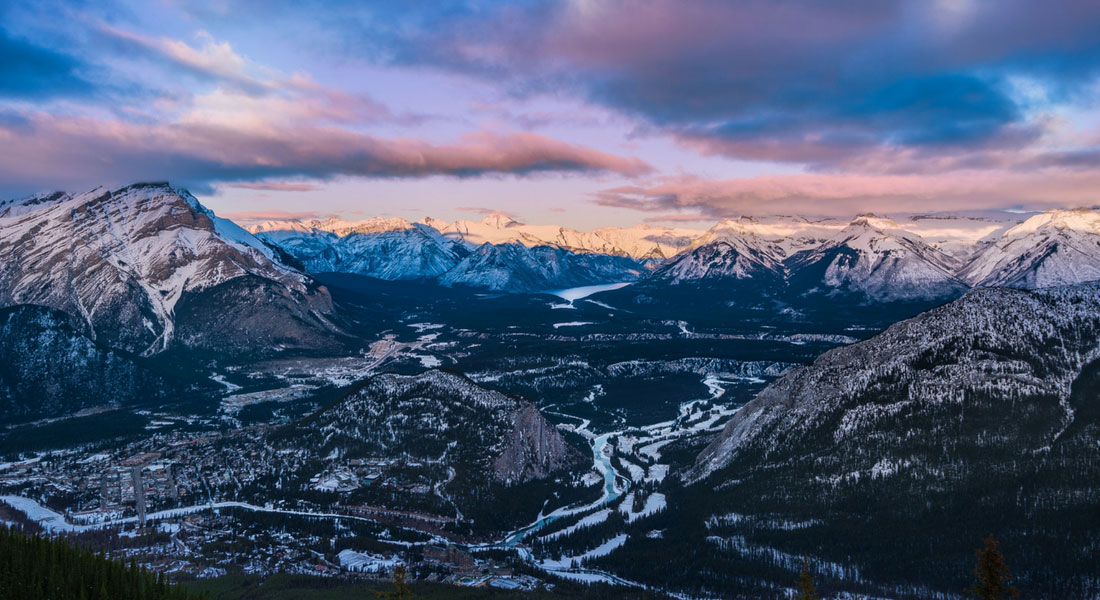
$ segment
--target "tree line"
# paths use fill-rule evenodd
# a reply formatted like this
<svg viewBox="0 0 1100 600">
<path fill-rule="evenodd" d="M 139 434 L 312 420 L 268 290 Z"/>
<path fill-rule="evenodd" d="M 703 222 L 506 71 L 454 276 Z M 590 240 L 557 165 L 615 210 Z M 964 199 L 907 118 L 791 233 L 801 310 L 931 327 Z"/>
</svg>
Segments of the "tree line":
<svg viewBox="0 0 1100 600">
<path fill-rule="evenodd" d="M 132 561 L 128 564 L 71 544 L 63 540 L 22 534 L 0 525 L 0 600 L 200 600 L 204 597 L 189 593 L 180 586 L 170 583 L 165 576 L 145 570 Z"/>
</svg>

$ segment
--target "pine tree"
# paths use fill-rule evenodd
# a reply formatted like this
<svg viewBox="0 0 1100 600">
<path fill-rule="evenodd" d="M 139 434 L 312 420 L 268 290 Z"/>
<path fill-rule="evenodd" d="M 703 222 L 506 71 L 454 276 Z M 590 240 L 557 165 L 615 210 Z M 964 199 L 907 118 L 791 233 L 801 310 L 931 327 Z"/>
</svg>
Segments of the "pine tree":
<svg viewBox="0 0 1100 600">
<path fill-rule="evenodd" d="M 976 550 L 977 564 L 973 573 L 979 582 L 965 591 L 981 600 L 1002 600 L 1006 598 L 1015 598 L 1020 595 L 1020 590 L 1008 584 L 1012 577 L 1007 565 L 1003 554 L 998 550 L 999 543 L 991 533 L 985 540 L 983 549 Z"/>
<path fill-rule="evenodd" d="M 799 593 L 796 600 L 819 600 L 819 596 L 817 593 L 816 588 L 813 582 L 806 557 L 803 557 L 803 563 L 798 582 Z"/>
<path fill-rule="evenodd" d="M 375 592 L 375 596 L 384 600 L 402 600 L 416 597 L 415 596 L 406 582 L 406 566 L 400 565 L 394 569 L 394 590 L 389 592 Z"/>
</svg>

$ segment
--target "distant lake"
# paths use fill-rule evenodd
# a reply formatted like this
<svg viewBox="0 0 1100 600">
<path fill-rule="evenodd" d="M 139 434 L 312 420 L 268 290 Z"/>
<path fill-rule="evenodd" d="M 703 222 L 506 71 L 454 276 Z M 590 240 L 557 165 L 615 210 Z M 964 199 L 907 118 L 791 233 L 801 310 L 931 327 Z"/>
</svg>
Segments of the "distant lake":
<svg viewBox="0 0 1100 600">
<path fill-rule="evenodd" d="M 631 284 L 633 282 L 621 282 L 615 283 L 585 286 L 555 290 L 548 290 L 545 293 L 557 296 L 571 303 L 575 301 L 600 292 L 615 290 Z"/>
</svg>

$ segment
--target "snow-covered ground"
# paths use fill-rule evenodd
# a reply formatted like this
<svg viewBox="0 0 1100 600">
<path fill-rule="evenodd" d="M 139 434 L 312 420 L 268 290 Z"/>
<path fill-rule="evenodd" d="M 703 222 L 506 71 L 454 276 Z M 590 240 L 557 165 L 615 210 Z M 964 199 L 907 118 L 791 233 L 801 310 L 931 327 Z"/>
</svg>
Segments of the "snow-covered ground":
<svg viewBox="0 0 1100 600">
<path fill-rule="evenodd" d="M 568 536 L 580 529 L 598 524 L 607 520 L 611 513 L 611 509 L 603 509 L 581 519 L 577 523 L 566 528 L 560 531 L 549 534 L 540 538 L 542 540 L 551 540 L 556 538 Z"/>
<path fill-rule="evenodd" d="M 364 553 L 356 552 L 349 549 L 346 549 L 339 552 L 338 557 L 341 567 L 350 571 L 376 573 L 383 571 L 390 571 L 403 562 L 393 556 L 387 557 Z"/>
<path fill-rule="evenodd" d="M 637 520 L 651 516 L 663 510 L 667 507 L 665 495 L 660 493 L 652 493 L 646 498 L 644 506 L 640 512 L 633 512 L 633 504 L 634 496 L 632 492 L 624 500 L 620 506 L 620 511 L 626 518 L 628 522 L 633 522 Z"/>
<path fill-rule="evenodd" d="M 69 523 L 64 516 L 42 505 L 34 499 L 11 495 L 0 496 L 1 501 L 19 510 L 51 532 L 81 532 L 137 522 L 137 517 L 129 517 L 103 520 L 92 524 L 84 525 Z M 268 506 L 259 506 L 242 502 L 225 501 L 214 503 L 195 505 L 154 512 L 147 514 L 147 521 L 152 522 L 177 518 L 203 511 L 233 508 L 251 511 L 283 514 L 308 517 L 371 522 L 379 522 L 368 517 L 341 514 L 337 513 L 302 511 L 276 508 Z M 444 539 L 437 536 L 431 536 L 431 543 L 447 543 Z M 403 528 L 421 533 L 419 530 Z"/>
<path fill-rule="evenodd" d="M 589 325 L 595 324 L 593 322 L 579 321 L 572 321 L 568 322 L 553 323 L 553 327 L 556 329 L 563 327 L 573 327 Z"/>
<path fill-rule="evenodd" d="M 575 561 L 579 566 L 585 560 L 605 556 L 622 546 L 628 539 L 628 534 L 620 534 L 595 548 L 579 555 L 566 557 L 562 556 L 557 559 L 542 560 L 537 563 L 539 567 L 548 570 L 561 570 L 570 568 Z"/>
</svg>

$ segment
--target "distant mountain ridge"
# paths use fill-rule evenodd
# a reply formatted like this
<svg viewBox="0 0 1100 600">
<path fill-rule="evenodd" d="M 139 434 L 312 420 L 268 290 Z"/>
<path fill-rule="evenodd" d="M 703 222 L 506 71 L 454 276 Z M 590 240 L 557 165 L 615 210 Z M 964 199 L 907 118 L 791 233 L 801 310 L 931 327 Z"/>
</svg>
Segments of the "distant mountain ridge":
<svg viewBox="0 0 1100 600">
<path fill-rule="evenodd" d="M 786 223 L 745 218 L 723 221 L 630 289 L 618 291 L 619 296 L 654 292 L 665 286 L 704 286 L 710 288 L 751 289 L 785 300 L 853 294 L 867 302 L 930 301 L 955 298 L 970 288 L 1011 287 L 1026 289 L 1076 284 L 1100 279 L 1100 212 L 1092 209 L 1054 210 L 1034 215 L 1022 223 L 991 222 L 975 229 L 974 239 L 931 242 L 894 221 L 872 215 L 859 216 L 846 225 L 787 217 Z M 944 233 L 951 221 L 942 217 L 924 228 L 930 236 Z"/>
<path fill-rule="evenodd" d="M 377 217 L 360 221 L 329 220 L 280 220 L 251 223 L 246 230 L 204 208 L 192 195 L 164 184 L 139 184 L 113 191 L 98 190 L 74 196 L 60 192 L 0 203 L 0 249 L 13 259 L 0 269 L 0 305 L 33 304 L 58 308 L 85 321 L 93 338 L 133 353 L 158 354 L 174 343 L 201 348 L 206 342 L 202 295 L 219 287 L 223 300 L 242 304 L 251 295 L 234 287 L 269 287 L 282 313 L 293 314 L 281 346 L 316 345 L 334 330 L 326 316 L 333 310 L 325 289 L 313 283 L 308 273 L 353 273 L 389 280 L 423 280 L 500 292 L 525 293 L 613 282 L 640 282 L 616 293 L 621 297 L 658 294 L 667 286 L 715 288 L 717 299 L 747 290 L 784 299 L 853 297 L 865 303 L 928 302 L 953 298 L 974 287 L 1007 286 L 1028 289 L 1100 279 L 1100 213 L 1092 209 L 1052 210 L 1024 220 L 1008 213 L 964 215 L 914 215 L 900 222 L 866 214 L 851 221 L 786 216 L 726 218 L 707 231 L 642 225 L 584 232 L 552 225 L 528 225 L 498 212 L 478 221 L 409 220 Z M 279 336 L 262 334 L 263 321 L 258 320 L 238 347 Z M 246 318 L 242 315 L 218 320 L 218 327 Z M 73 253 L 62 241 L 81 239 Z M 91 289 L 104 291 L 91 301 Z"/>
<path fill-rule="evenodd" d="M 642 276 L 653 259 L 663 260 L 664 252 L 672 252 L 688 239 L 671 229 L 640 227 L 636 236 L 625 230 L 583 233 L 558 227 L 526 226 L 502 214 L 493 214 L 478 222 L 464 221 L 445 223 L 431 218 L 415 223 L 402 219 L 377 218 L 348 223 L 337 219 L 259 223 L 248 227 L 256 236 L 290 253 L 314 273 L 329 272 L 354 273 L 389 280 L 435 280 L 446 286 L 459 285 L 506 292 L 530 292 L 618 281 L 632 281 Z M 651 231 L 658 238 L 646 243 L 643 238 Z"/>
</svg>

